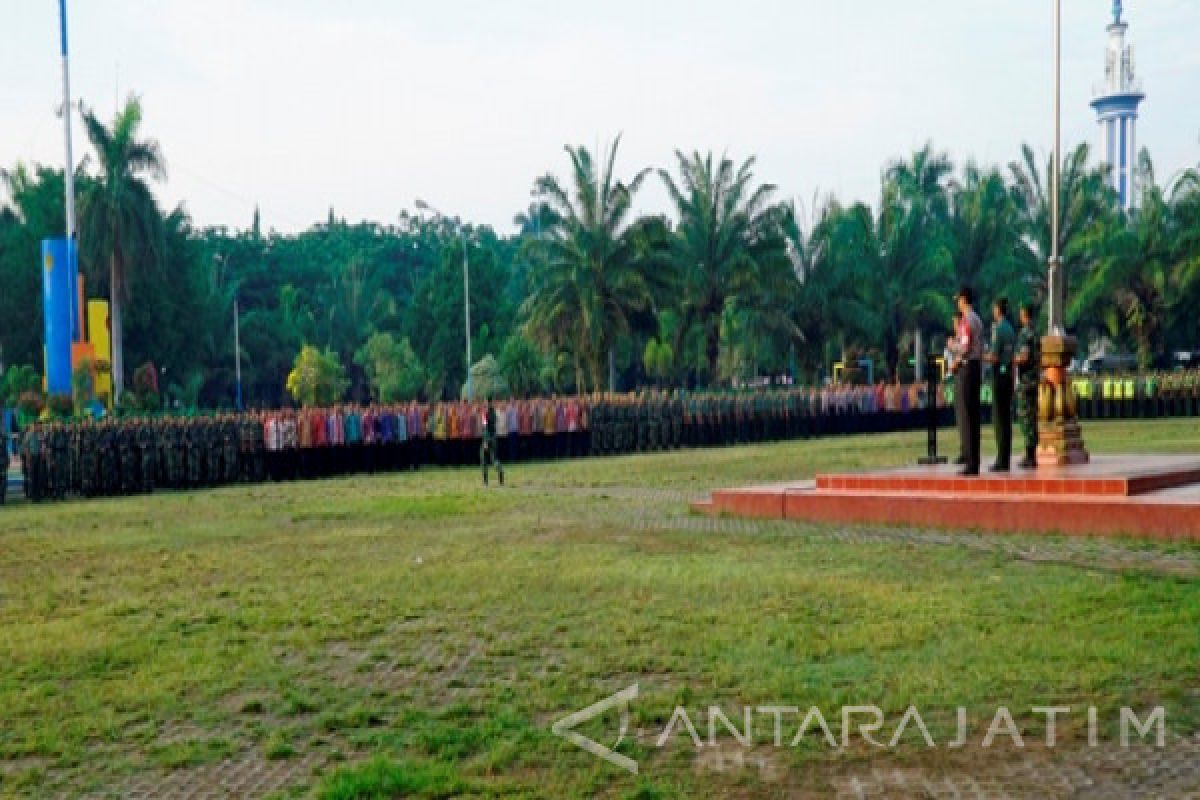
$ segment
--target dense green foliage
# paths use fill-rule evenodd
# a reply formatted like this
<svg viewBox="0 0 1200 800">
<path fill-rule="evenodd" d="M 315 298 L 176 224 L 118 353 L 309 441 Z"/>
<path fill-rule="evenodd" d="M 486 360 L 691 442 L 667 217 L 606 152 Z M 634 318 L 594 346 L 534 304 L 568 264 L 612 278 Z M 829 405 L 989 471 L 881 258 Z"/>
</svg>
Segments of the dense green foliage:
<svg viewBox="0 0 1200 800">
<path fill-rule="evenodd" d="M 534 204 L 516 217 L 512 236 L 455 219 L 401 213 L 396 224 L 350 223 L 336 214 L 298 234 L 263 231 L 256 216 L 245 229 L 194 228 L 184 208 L 160 209 L 152 183 L 166 177 L 166 158 L 142 132 L 142 107 L 132 98 L 110 124 L 85 116 L 92 151 L 78 172 L 82 266 L 90 295 L 127 301 L 113 328 L 124 332 L 124 378 L 146 361 L 158 364 L 165 404 L 220 406 L 234 402 L 234 302 L 240 311 L 244 395 L 250 405 L 288 403 L 286 380 L 304 344 L 334 355 L 346 372 L 348 398 L 456 397 L 466 378 L 462 275 L 464 254 L 469 264 L 472 350 L 514 393 L 630 388 L 649 383 L 697 385 L 792 371 L 803 381 L 827 372 L 832 359 L 867 354 L 889 373 L 906 368 L 918 327 L 931 334 L 945 329 L 950 297 L 960 282 L 972 283 L 986 299 L 1005 293 L 1013 301 L 1043 302 L 1049 233 L 1047 168 L 1028 146 L 1007 167 L 956 166 L 930 145 L 884 169 L 878 202 L 847 205 L 825 196 L 804 210 L 754 173 L 755 161 L 678 151 L 672 169 L 636 169 L 623 179 L 617 144 L 601 154 L 568 146 L 565 178 L 549 173 L 533 182 Z M 1105 336 L 1149 364 L 1200 345 L 1200 171 L 1186 171 L 1166 185 L 1157 183 L 1148 155 L 1141 156 L 1142 210 L 1124 214 L 1085 145 L 1064 158 L 1062 246 L 1069 293 L 1068 324 L 1086 341 Z M 0 360 L 40 367 L 42 320 L 37 256 L 40 239 L 63 232 L 63 174 L 49 167 L 19 164 L 3 173 L 8 196 L 0 209 Z M 649 179 L 662 182 L 672 203 L 671 215 L 637 216 L 638 193 Z"/>
</svg>

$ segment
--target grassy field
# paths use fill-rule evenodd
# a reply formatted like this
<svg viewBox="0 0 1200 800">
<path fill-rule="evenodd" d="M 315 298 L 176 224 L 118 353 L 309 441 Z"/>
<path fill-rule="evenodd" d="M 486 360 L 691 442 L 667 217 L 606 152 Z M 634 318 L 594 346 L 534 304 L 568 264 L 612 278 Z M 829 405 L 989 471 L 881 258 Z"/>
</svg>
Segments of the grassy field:
<svg viewBox="0 0 1200 800">
<path fill-rule="evenodd" d="M 706 737 L 703 710 L 718 704 L 737 722 L 744 705 L 820 706 L 834 725 L 841 706 L 878 705 L 888 714 L 889 733 L 906 707 L 917 705 L 936 740 L 949 740 L 958 706 L 985 728 L 998 704 L 1010 707 L 1031 738 L 1043 735 L 1028 715 L 1033 705 L 1096 706 L 1108 737 L 1119 707 L 1164 705 L 1172 731 L 1200 729 L 1200 549 L 1194 545 L 962 535 L 952 541 L 889 530 L 844 531 L 775 523 L 704 522 L 688 514 L 687 499 L 719 486 L 810 476 L 817 470 L 905 463 L 921 451 L 924 438 L 916 433 L 515 467 L 507 489 L 480 490 L 476 471 L 452 470 L 0 509 L 0 796 L 163 796 L 203 784 L 244 796 L 618 798 L 820 796 L 844 770 L 879 763 L 971 768 L 1008 757 L 999 749 L 927 750 L 916 736 L 884 754 L 856 745 L 835 753 L 813 735 L 794 747 L 755 747 L 753 758 L 729 757 L 731 736 L 700 752 L 682 735 L 660 749 L 651 736 L 625 742 L 619 749 L 642 765 L 636 778 L 602 762 L 551 733 L 555 720 L 637 682 L 631 725 L 658 734 L 681 704 Z M 1095 452 L 1200 452 L 1200 428 L 1191 422 L 1091 424 L 1086 433 Z M 615 713 L 584 730 L 607 745 L 616 739 Z M 1081 739 L 1082 716 L 1059 720 L 1059 739 Z"/>
</svg>

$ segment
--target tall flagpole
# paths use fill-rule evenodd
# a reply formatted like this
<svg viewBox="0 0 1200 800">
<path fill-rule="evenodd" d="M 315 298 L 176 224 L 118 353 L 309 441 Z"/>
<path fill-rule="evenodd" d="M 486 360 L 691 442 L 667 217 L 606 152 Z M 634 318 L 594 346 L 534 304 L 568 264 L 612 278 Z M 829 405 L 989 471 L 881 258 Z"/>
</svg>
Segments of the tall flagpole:
<svg viewBox="0 0 1200 800">
<path fill-rule="evenodd" d="M 234 301 L 234 309 L 235 359 L 236 393 L 236 404 L 238 412 L 243 410 L 243 403 L 241 361 L 240 334 L 240 324 L 239 301 L 235 294 Z"/>
<path fill-rule="evenodd" d="M 1066 297 L 1060 245 L 1061 185 L 1061 74 L 1062 0 L 1054 0 L 1054 143 L 1053 162 L 1050 172 L 1050 257 L 1048 267 L 1048 331 L 1041 344 L 1042 383 L 1039 387 L 1037 463 L 1039 467 L 1059 467 L 1089 463 L 1090 456 L 1084 443 L 1077 415 L 1077 401 L 1069 376 L 1069 370 L 1078 348 L 1077 340 L 1067 334 L 1064 322 Z"/>
<path fill-rule="evenodd" d="M 1051 241 L 1048 283 L 1048 325 L 1050 334 L 1060 336 L 1065 334 L 1062 281 L 1060 242 L 1061 162 L 1061 27 L 1062 17 L 1061 0 L 1055 0 L 1054 43 L 1054 129 L 1053 160 L 1050 177 L 1051 223 Z"/>
<path fill-rule="evenodd" d="M 75 209 L 74 176 L 74 163 L 72 145 L 70 77 L 69 68 L 67 22 L 66 0 L 59 0 L 61 60 L 62 66 L 63 98 L 62 114 L 64 119 L 66 159 L 65 166 L 65 199 L 67 236 L 68 240 L 74 240 L 77 235 Z"/>
</svg>

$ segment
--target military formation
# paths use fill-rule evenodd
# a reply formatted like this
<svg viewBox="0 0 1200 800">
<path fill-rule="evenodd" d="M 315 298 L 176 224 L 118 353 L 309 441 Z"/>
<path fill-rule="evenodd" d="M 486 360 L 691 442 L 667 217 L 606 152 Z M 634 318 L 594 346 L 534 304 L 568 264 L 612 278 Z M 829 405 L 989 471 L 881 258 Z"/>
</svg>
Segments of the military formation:
<svg viewBox="0 0 1200 800">
<path fill-rule="evenodd" d="M 190 489 L 263 479 L 263 427 L 254 415 L 224 415 L 200 418 L 133 418 L 118 420 L 49 421 L 32 424 L 18 437 L 26 497 L 34 502 L 61 500 L 73 495 L 83 497 L 116 496 L 152 492 L 157 488 Z"/>
<path fill-rule="evenodd" d="M 1166 372 L 1144 372 L 1133 374 L 1082 376 L 1072 379 L 1072 385 L 1077 401 L 1079 416 L 1084 419 L 1098 419 L 1188 417 L 1200 416 L 1200 369 Z"/>
<path fill-rule="evenodd" d="M 822 435 L 907 429 L 923 426 L 924 387 L 879 384 L 873 387 L 834 386 L 821 389 L 782 389 L 737 393 L 649 392 L 539 398 L 493 403 L 414 403 L 392 406 L 355 406 L 207 416 L 37 422 L 27 427 L 17 439 L 27 498 L 36 502 L 145 493 L 160 489 L 183 490 L 269 480 L 282 481 L 410 469 L 426 465 L 488 465 L 500 475 L 500 463 L 634 453 L 690 447 L 706 447 Z"/>
<path fill-rule="evenodd" d="M 34 501 L 139 494 L 162 489 L 183 490 L 269 480 L 282 481 L 410 469 L 422 466 L 487 464 L 500 475 L 500 463 L 610 455 L 923 428 L 927 421 L 925 384 L 880 383 L 873 386 L 792 387 L 739 392 L 644 391 L 639 393 L 537 398 L 493 403 L 414 403 L 391 406 L 357 406 L 190 417 L 137 417 L 120 419 L 40 422 L 27 426 L 16 439 L 14 450 L 22 464 L 26 497 Z M 1083 418 L 1200 416 L 1200 371 L 1074 379 Z M 1038 340 L 1024 324 L 1015 341 L 1017 419 L 1024 433 L 1026 457 L 1036 443 L 1036 369 Z M 955 397 L 950 385 L 935 398 L 945 423 L 949 422 Z M 983 404 L 993 401 L 985 385 Z"/>
</svg>

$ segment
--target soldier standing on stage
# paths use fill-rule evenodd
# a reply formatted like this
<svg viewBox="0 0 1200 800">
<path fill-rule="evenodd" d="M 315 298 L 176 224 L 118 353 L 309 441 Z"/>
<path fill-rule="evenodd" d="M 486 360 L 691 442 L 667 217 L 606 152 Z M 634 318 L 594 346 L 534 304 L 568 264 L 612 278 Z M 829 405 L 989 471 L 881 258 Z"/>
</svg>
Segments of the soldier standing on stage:
<svg viewBox="0 0 1200 800">
<path fill-rule="evenodd" d="M 1012 366 L 1016 337 L 1007 315 L 1008 309 L 1007 298 L 1000 297 L 993 304 L 993 325 L 991 347 L 985 358 L 992 367 L 993 405 L 993 426 L 997 449 L 996 461 L 991 468 L 991 472 L 1005 472 L 1010 471 L 1012 435 L 1013 377 Z"/>
<path fill-rule="evenodd" d="M 1038 392 L 1040 380 L 1040 338 L 1034 326 L 1034 313 L 1030 304 L 1024 304 L 1020 312 L 1021 329 L 1017 337 L 1014 361 L 1018 369 L 1017 388 L 1017 410 L 1025 446 L 1025 456 L 1018 466 L 1022 469 L 1033 469 L 1037 467 L 1036 456 L 1038 441 Z"/>
</svg>

